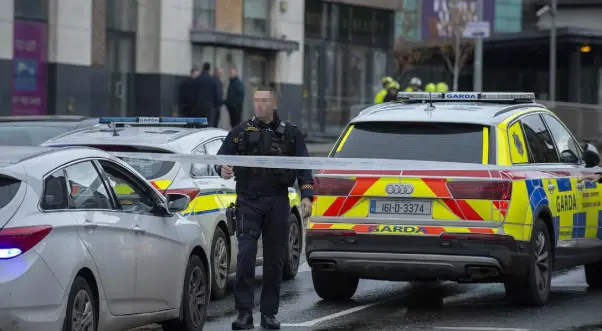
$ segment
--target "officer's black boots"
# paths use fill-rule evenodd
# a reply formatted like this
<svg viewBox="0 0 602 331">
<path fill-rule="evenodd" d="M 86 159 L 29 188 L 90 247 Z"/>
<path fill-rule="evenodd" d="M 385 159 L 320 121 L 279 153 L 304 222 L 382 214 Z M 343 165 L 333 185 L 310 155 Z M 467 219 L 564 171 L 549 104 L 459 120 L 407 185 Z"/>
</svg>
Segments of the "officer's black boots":
<svg viewBox="0 0 602 331">
<path fill-rule="evenodd" d="M 261 317 L 261 322 L 260 324 L 262 328 L 270 330 L 279 330 L 280 328 L 280 322 L 273 316 L 262 314 Z"/>
<path fill-rule="evenodd" d="M 232 330 L 246 330 L 253 329 L 254 327 L 252 312 L 251 310 L 240 310 L 237 318 L 232 324 Z"/>
</svg>

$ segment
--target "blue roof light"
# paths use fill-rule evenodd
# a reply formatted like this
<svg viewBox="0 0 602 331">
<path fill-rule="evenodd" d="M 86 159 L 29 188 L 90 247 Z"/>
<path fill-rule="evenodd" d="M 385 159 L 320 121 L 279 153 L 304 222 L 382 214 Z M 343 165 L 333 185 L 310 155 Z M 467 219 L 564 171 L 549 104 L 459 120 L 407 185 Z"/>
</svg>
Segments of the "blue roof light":
<svg viewBox="0 0 602 331">
<path fill-rule="evenodd" d="M 135 124 L 158 125 L 162 124 L 167 125 L 207 125 L 208 123 L 207 118 L 188 118 L 166 117 L 100 117 L 99 120 L 99 124 Z"/>
</svg>

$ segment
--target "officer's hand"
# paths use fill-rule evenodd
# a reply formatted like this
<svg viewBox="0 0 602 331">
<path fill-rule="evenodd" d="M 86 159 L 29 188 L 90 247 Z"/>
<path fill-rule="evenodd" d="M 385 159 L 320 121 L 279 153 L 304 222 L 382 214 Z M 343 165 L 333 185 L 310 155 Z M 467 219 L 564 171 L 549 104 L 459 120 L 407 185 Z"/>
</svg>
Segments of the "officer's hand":
<svg viewBox="0 0 602 331">
<path fill-rule="evenodd" d="M 311 216 L 312 212 L 312 200 L 309 198 L 303 198 L 301 208 L 302 208 L 303 218 L 307 218 Z"/>
<path fill-rule="evenodd" d="M 583 177 L 578 179 L 578 182 L 582 182 L 585 180 L 594 182 L 598 182 L 601 178 L 602 176 L 599 174 L 595 174 L 586 176 Z"/>
<path fill-rule="evenodd" d="M 221 177 L 225 179 L 231 179 L 233 176 L 233 169 L 231 166 L 225 165 L 221 167 Z"/>
</svg>

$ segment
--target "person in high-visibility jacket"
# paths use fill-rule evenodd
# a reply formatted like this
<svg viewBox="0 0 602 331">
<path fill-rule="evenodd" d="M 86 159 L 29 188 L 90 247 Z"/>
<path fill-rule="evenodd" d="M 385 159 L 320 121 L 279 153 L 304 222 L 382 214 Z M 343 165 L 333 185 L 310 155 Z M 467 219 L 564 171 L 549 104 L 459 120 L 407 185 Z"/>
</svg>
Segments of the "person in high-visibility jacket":
<svg viewBox="0 0 602 331">
<path fill-rule="evenodd" d="M 397 99 L 397 94 L 400 88 L 400 84 L 395 81 L 391 81 L 387 86 L 387 94 L 383 100 L 383 102 L 387 102 L 396 101 Z"/>
<path fill-rule="evenodd" d="M 374 101 L 375 104 L 383 103 L 386 96 L 388 92 L 387 91 L 387 87 L 393 80 L 391 77 L 387 76 L 382 79 L 381 84 L 382 82 L 382 88 L 376 95 Z"/>
<path fill-rule="evenodd" d="M 417 92 L 421 91 L 422 81 L 417 77 L 413 77 L 410 81 L 407 88 L 404 90 L 407 92 Z"/>
<path fill-rule="evenodd" d="M 448 92 L 449 88 L 447 84 L 443 82 L 439 82 L 436 86 L 436 90 L 437 92 L 441 92 L 445 93 Z"/>
<path fill-rule="evenodd" d="M 425 92 L 437 92 L 436 86 L 435 84 L 431 82 L 432 83 L 428 83 L 425 87 Z"/>
</svg>

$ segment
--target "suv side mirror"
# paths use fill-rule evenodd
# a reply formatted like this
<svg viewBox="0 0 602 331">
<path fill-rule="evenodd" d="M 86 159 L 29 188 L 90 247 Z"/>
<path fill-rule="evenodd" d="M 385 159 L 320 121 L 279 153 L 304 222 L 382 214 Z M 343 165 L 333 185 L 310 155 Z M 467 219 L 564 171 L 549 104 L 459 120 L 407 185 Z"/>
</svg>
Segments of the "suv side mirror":
<svg viewBox="0 0 602 331">
<path fill-rule="evenodd" d="M 167 209 L 168 211 L 173 213 L 180 212 L 186 209 L 188 206 L 190 202 L 190 198 L 188 195 L 176 193 L 168 193 L 166 196 L 166 201 Z"/>
<path fill-rule="evenodd" d="M 582 158 L 585 164 L 585 168 L 590 168 L 594 167 L 599 166 L 599 165 L 601 161 L 600 156 L 595 146 L 589 143 L 586 143 L 583 147 L 583 153 Z"/>
</svg>

